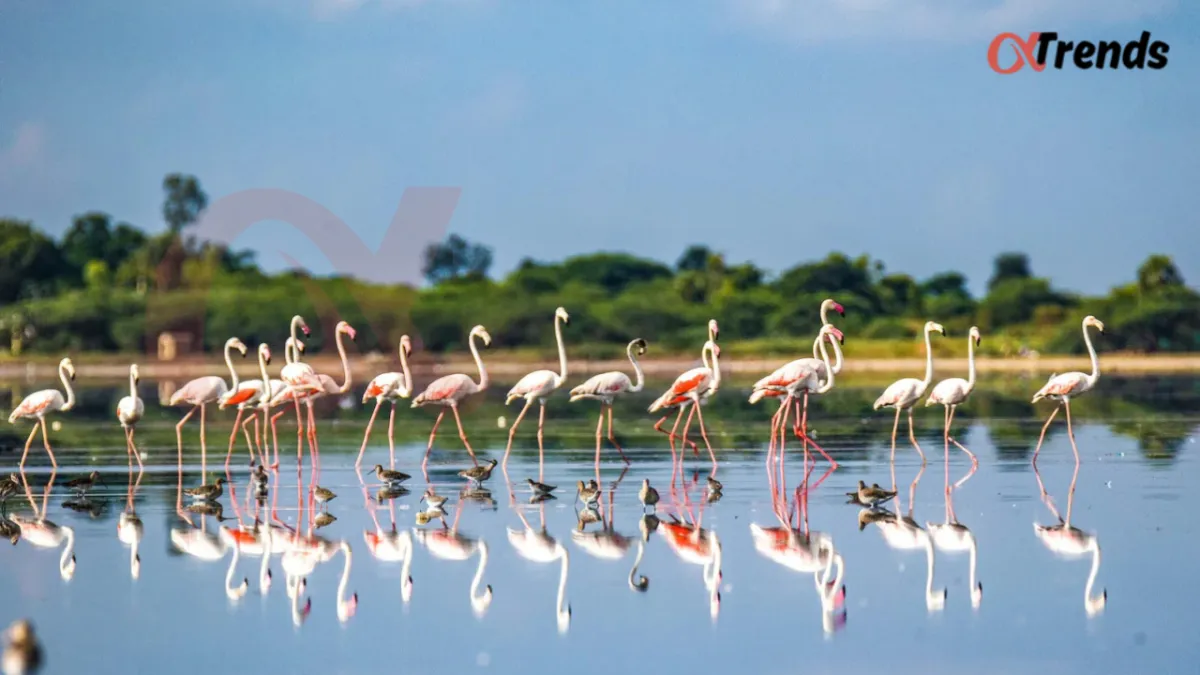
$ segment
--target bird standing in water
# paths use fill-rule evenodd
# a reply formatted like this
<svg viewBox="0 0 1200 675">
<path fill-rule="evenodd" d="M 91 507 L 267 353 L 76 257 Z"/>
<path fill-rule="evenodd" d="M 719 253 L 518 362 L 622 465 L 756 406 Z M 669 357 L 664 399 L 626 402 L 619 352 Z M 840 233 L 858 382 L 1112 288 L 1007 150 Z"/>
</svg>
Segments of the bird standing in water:
<svg viewBox="0 0 1200 675">
<path fill-rule="evenodd" d="M 432 487 L 429 487 L 426 492 L 422 495 L 421 500 L 427 503 L 430 509 L 441 509 L 448 499 L 448 497 L 437 494 Z"/>
<path fill-rule="evenodd" d="M 532 491 L 536 495 L 548 495 L 556 489 L 556 487 L 539 482 L 531 478 L 530 477 L 527 481 Z"/>
<path fill-rule="evenodd" d="M 92 488 L 96 483 L 101 482 L 99 471 L 92 471 L 88 476 L 76 478 L 66 482 L 65 486 L 82 495 Z"/>
<path fill-rule="evenodd" d="M 319 504 L 326 506 L 328 502 L 336 498 L 337 495 L 332 490 L 319 486 L 315 486 L 313 492 L 313 499 Z"/>
<path fill-rule="evenodd" d="M 208 501 L 214 501 L 220 497 L 223 493 L 223 485 L 225 482 L 225 477 L 218 477 L 213 484 L 207 485 L 203 485 L 185 490 L 185 493 L 194 499 Z"/>
<path fill-rule="evenodd" d="M 873 508 L 892 499 L 897 495 L 896 491 L 887 490 L 882 488 L 877 484 L 868 487 L 863 480 L 859 480 L 856 494 L 860 503 Z"/>
<path fill-rule="evenodd" d="M 384 483 L 395 485 L 409 479 L 410 475 L 397 470 L 386 469 L 378 463 L 374 468 L 377 478 Z"/>
<path fill-rule="evenodd" d="M 42 651 L 30 621 L 26 619 L 21 619 L 12 623 L 5 634 L 6 642 L 2 658 L 3 675 L 24 675 L 36 672 L 42 664 Z"/>
<path fill-rule="evenodd" d="M 488 464 L 476 466 L 470 468 L 459 472 L 458 475 L 471 481 L 478 485 L 489 478 L 493 470 L 498 463 L 496 459 L 491 459 Z"/>
<path fill-rule="evenodd" d="M 643 506 L 643 508 L 648 507 L 655 507 L 659 501 L 659 495 L 657 490 L 651 486 L 648 479 L 643 479 L 642 486 L 639 492 L 639 499 Z"/>
</svg>

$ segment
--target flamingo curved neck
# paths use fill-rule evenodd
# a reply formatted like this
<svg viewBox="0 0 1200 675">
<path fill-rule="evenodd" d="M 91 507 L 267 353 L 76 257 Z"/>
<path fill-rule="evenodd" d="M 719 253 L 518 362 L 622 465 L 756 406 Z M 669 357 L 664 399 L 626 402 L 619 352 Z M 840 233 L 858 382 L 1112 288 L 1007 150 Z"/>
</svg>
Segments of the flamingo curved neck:
<svg viewBox="0 0 1200 675">
<path fill-rule="evenodd" d="M 483 574 L 487 564 L 488 558 L 488 549 L 486 543 L 480 542 L 479 546 L 480 556 L 475 575 L 470 588 L 470 597 L 472 605 L 476 612 L 481 612 L 486 609 L 490 603 L 492 592 L 490 585 L 486 588 L 482 595 L 478 594 L 478 589 L 482 581 Z"/>
<path fill-rule="evenodd" d="M 560 551 L 561 562 L 560 571 L 560 577 L 557 596 L 557 608 L 556 608 L 559 625 L 565 627 L 566 622 L 568 622 L 570 617 L 570 608 L 564 605 L 565 595 L 565 591 L 568 578 L 569 562 L 569 554 L 566 548 L 562 547 L 560 543 L 558 547 Z"/>
<path fill-rule="evenodd" d="M 270 531 L 270 527 L 264 527 L 260 534 L 260 538 L 263 548 L 259 579 L 261 592 L 265 594 L 270 586 L 270 575 L 269 562 L 272 550 L 272 544 Z"/>
<path fill-rule="evenodd" d="M 825 365 L 826 372 L 828 376 L 824 384 L 820 385 L 816 391 L 816 393 L 822 394 L 827 392 L 834 387 L 835 379 L 835 372 L 830 363 L 827 349 L 825 345 L 825 341 L 821 339 L 819 345 L 821 357 Z"/>
<path fill-rule="evenodd" d="M 413 381 L 404 344 L 402 343 L 399 350 L 400 354 L 401 367 L 404 381 L 399 393 L 405 397 L 409 396 L 413 390 Z"/>
<path fill-rule="evenodd" d="M 721 560 L 722 552 L 719 540 L 715 534 L 712 534 L 712 545 L 713 556 L 705 572 L 705 582 L 715 594 L 717 588 L 721 571 Z"/>
<path fill-rule="evenodd" d="M 638 551 L 629 574 L 629 583 L 632 588 L 645 588 L 648 581 L 644 575 L 639 580 L 637 577 L 637 572 L 644 555 L 644 542 L 638 541 Z"/>
<path fill-rule="evenodd" d="M 337 350 L 343 366 L 344 381 L 338 388 L 338 392 L 343 394 L 349 391 L 352 385 L 351 369 L 343 340 L 344 333 L 340 330 L 337 330 L 335 339 Z"/>
<path fill-rule="evenodd" d="M 132 367 L 131 369 L 129 378 L 130 390 L 130 397 L 136 401 L 137 397 L 137 392 L 135 378 Z"/>
<path fill-rule="evenodd" d="M 337 591 L 338 595 L 339 616 L 344 609 L 347 605 L 345 596 L 352 564 L 352 553 L 349 545 L 343 545 L 341 548 L 344 558 L 344 564 Z"/>
<path fill-rule="evenodd" d="M 487 388 L 489 384 L 489 378 L 477 346 L 476 340 L 476 336 L 473 332 L 469 338 L 470 349 L 478 369 L 479 373 L 479 382 L 476 386 L 476 391 L 480 391 Z"/>
<path fill-rule="evenodd" d="M 932 605 L 935 599 L 935 594 L 933 590 L 933 583 L 935 567 L 935 558 L 932 540 L 926 536 L 925 544 L 927 559 L 927 579 L 925 593 L 926 591 L 927 604 Z"/>
<path fill-rule="evenodd" d="M 1089 386 L 1093 386 L 1098 379 L 1100 375 L 1098 357 L 1085 323 L 1082 329 L 1085 343 L 1088 351 L 1092 367 L 1092 372 L 1087 378 Z"/>
<path fill-rule="evenodd" d="M 405 549 L 401 572 L 402 598 L 406 603 L 411 597 L 412 588 L 411 573 L 411 566 L 413 554 L 413 543 L 409 534 L 405 531 Z"/>
<path fill-rule="evenodd" d="M 933 378 L 933 361 L 931 347 L 931 331 L 927 326 L 924 336 L 926 356 L 926 370 L 924 379 L 921 386 L 921 394 L 927 389 Z"/>
<path fill-rule="evenodd" d="M 556 379 L 555 386 L 560 387 L 567 378 L 567 358 L 562 333 L 562 318 L 556 314 L 555 321 L 555 331 L 560 363 L 560 372 Z"/>
<path fill-rule="evenodd" d="M 266 357 L 264 352 L 261 348 L 259 351 L 259 364 L 262 387 L 260 399 L 260 404 L 265 408 L 269 408 L 269 403 L 272 395 L 271 389 L 270 380 L 267 368 Z"/>
<path fill-rule="evenodd" d="M 976 568 L 977 570 L 977 544 L 973 534 L 970 536 L 969 559 L 969 583 L 971 592 L 975 592 L 977 585 Z"/>
<path fill-rule="evenodd" d="M 140 536 L 131 543 L 130 556 L 131 576 L 136 579 L 139 575 L 140 559 L 138 555 L 138 549 L 140 541 Z"/>
<path fill-rule="evenodd" d="M 227 341 L 224 348 L 224 358 L 231 376 L 231 384 L 228 391 L 237 391 L 239 384 L 239 377 L 233 364 L 231 351 L 233 347 L 232 343 Z"/>
<path fill-rule="evenodd" d="M 1092 549 L 1093 556 L 1090 571 L 1085 588 L 1085 605 L 1092 603 L 1092 594 L 1095 582 L 1101 562 L 1101 552 L 1097 541 L 1094 537 L 1088 547 Z"/>
<path fill-rule="evenodd" d="M 713 381 L 711 386 L 711 390 L 714 391 L 719 388 L 721 381 L 721 373 L 719 365 L 719 355 L 715 343 L 712 343 L 712 347 L 707 350 L 709 352 L 711 359 L 711 364 L 710 369 L 713 373 Z"/>
<path fill-rule="evenodd" d="M 63 527 L 67 542 L 61 555 L 60 560 L 60 573 L 65 577 L 70 576 L 73 572 L 73 563 L 72 556 L 75 539 L 73 529 L 69 527 Z"/>
<path fill-rule="evenodd" d="M 290 337 L 294 345 L 298 340 L 297 332 L 303 321 L 299 315 L 295 315 L 290 324 Z M 299 359 L 299 355 L 297 352 L 296 358 Z"/>
<path fill-rule="evenodd" d="M 225 579 L 225 587 L 227 595 L 232 598 L 240 596 L 239 590 L 244 590 L 244 585 L 241 589 L 231 586 L 232 581 L 237 563 L 240 557 L 240 546 L 236 542 L 233 548 L 233 554 Z"/>
<path fill-rule="evenodd" d="M 66 401 L 64 405 L 60 410 L 67 411 L 73 408 L 76 402 L 75 394 L 70 382 L 65 364 L 60 364 L 59 370 L 60 378 L 66 393 Z"/>
<path fill-rule="evenodd" d="M 299 359 L 299 352 L 295 337 L 289 337 L 285 342 L 285 364 L 291 364 L 297 362 Z"/>
<path fill-rule="evenodd" d="M 627 353 L 635 372 L 635 382 L 629 391 L 632 392 L 639 392 L 643 389 L 644 383 L 644 374 L 637 360 L 634 350 L 634 345 L 631 343 L 627 348 Z"/>
<path fill-rule="evenodd" d="M 976 382 L 975 342 L 973 336 L 968 335 L 968 375 L 966 392 L 972 391 Z"/>
</svg>

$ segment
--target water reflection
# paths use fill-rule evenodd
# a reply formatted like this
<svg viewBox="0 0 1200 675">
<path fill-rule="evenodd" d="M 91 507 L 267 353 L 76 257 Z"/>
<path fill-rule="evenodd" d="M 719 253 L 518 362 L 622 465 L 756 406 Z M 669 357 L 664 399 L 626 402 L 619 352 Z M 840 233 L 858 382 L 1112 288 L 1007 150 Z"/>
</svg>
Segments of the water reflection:
<svg viewBox="0 0 1200 675">
<path fill-rule="evenodd" d="M 1103 590 L 1097 595 L 1093 595 L 1094 584 L 1101 564 L 1101 551 L 1097 534 L 1089 533 L 1071 525 L 1071 519 L 1077 479 L 1079 474 L 1080 466 L 1076 464 L 1069 488 L 1065 520 L 1054 506 L 1053 499 L 1045 489 L 1040 473 L 1034 466 L 1034 470 L 1043 502 L 1058 521 L 1055 525 L 1048 526 L 1034 523 L 1034 533 L 1044 546 L 1058 556 L 1068 559 L 1074 559 L 1091 556 L 1091 565 L 1084 590 L 1084 607 L 1088 616 L 1094 616 L 1104 609 L 1107 599 L 1107 590 Z"/>
</svg>

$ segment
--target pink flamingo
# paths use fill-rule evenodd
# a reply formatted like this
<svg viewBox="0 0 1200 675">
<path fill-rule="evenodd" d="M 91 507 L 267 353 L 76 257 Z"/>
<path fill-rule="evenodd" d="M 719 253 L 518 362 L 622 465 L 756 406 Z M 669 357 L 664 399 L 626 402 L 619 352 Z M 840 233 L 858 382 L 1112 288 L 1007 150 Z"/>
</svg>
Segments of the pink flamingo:
<svg viewBox="0 0 1200 675">
<path fill-rule="evenodd" d="M 645 382 L 644 375 L 636 357 L 645 354 L 648 345 L 644 339 L 636 338 L 627 345 L 627 353 L 635 372 L 636 384 L 632 382 L 625 373 L 618 371 L 611 371 L 595 375 L 570 391 L 569 403 L 585 399 L 601 401 L 601 410 L 597 425 L 595 465 L 598 473 L 602 439 L 601 432 L 604 416 L 604 407 L 608 408 L 608 438 L 617 449 L 625 463 L 630 464 L 613 433 L 612 403 L 617 396 L 628 393 L 634 393 L 642 391 Z"/>
<path fill-rule="evenodd" d="M 675 424 L 669 433 L 661 427 L 669 417 L 669 414 L 662 417 L 654 426 L 654 430 L 668 435 L 669 440 L 672 444 L 676 435 L 675 432 L 682 417 L 684 406 L 692 400 L 688 397 L 681 396 L 664 404 L 661 409 L 679 408 Z M 716 344 L 719 333 L 719 327 L 716 319 L 711 319 L 708 323 L 708 340 Z M 702 366 L 711 368 L 708 358 L 709 352 L 706 344 L 702 348 Z M 681 452 L 690 443 L 694 453 L 698 455 L 698 447 L 695 442 L 683 438 Z M 705 392 L 703 400 L 707 401 L 717 390 L 711 389 Z"/>
<path fill-rule="evenodd" d="M 18 419 L 35 419 L 34 427 L 26 442 L 20 465 L 22 471 L 33 440 L 39 427 L 41 428 L 44 446 L 54 468 L 58 467 L 48 439 L 45 415 L 54 412 L 67 412 L 74 407 L 76 400 L 70 381 L 75 380 L 75 369 L 70 358 L 63 358 L 58 367 L 60 379 L 66 392 L 66 398 L 56 389 L 40 390 L 29 395 L 11 412 L 8 422 L 14 425 Z"/>
<path fill-rule="evenodd" d="M 116 415 L 124 430 L 127 440 L 127 453 L 137 458 L 139 467 L 144 466 L 133 439 L 134 429 L 144 414 L 144 404 L 137 392 L 137 387 L 139 380 L 139 373 L 137 364 L 130 364 L 130 395 L 119 400 L 116 410 Z"/>
<path fill-rule="evenodd" d="M 520 398 L 525 398 L 525 404 L 510 429 L 508 441 L 503 460 L 503 466 L 506 467 L 507 461 L 517 429 L 523 418 L 535 401 L 539 402 L 539 423 L 537 435 L 539 450 L 539 480 L 544 478 L 543 467 L 544 457 L 543 432 L 546 398 L 560 387 L 567 379 L 567 359 L 562 334 L 561 324 L 569 322 L 569 317 L 564 307 L 557 307 L 555 314 L 554 326 L 560 363 L 560 372 L 542 369 L 532 372 L 523 377 L 508 392 L 505 403 L 507 405 Z"/>
<path fill-rule="evenodd" d="M 197 410 L 200 409 L 200 436 L 202 452 L 202 472 L 206 472 L 205 408 L 208 404 L 218 402 L 229 395 L 229 392 L 238 390 L 239 378 L 232 362 L 231 350 L 236 348 L 244 358 L 248 349 L 237 337 L 232 337 L 226 341 L 223 349 L 225 361 L 231 376 L 232 385 L 228 386 L 221 376 L 205 376 L 191 380 L 173 394 L 169 400 L 169 406 L 176 406 L 185 403 L 193 407 L 177 425 L 177 436 L 180 464 L 182 460 L 182 428 Z"/>
<path fill-rule="evenodd" d="M 316 373 L 311 366 L 300 361 L 300 349 L 294 351 L 294 361 L 287 363 L 281 371 L 281 380 L 285 383 L 287 391 L 294 391 L 298 394 L 304 394 L 319 390 L 320 386 Z M 298 456 L 298 463 L 301 459 L 303 432 L 303 426 L 300 409 L 300 396 L 292 396 L 297 422 Z M 301 330 L 307 337 L 311 332 L 301 315 L 294 315 L 290 323 L 290 337 L 298 342 L 297 329 Z M 310 451 L 315 455 L 310 440 Z M 272 404 L 277 402 L 272 399 Z"/>
<path fill-rule="evenodd" d="M 913 409 L 931 383 L 933 376 L 933 366 L 930 336 L 935 331 L 944 335 L 944 329 L 941 324 L 928 320 L 924 327 L 924 337 L 927 360 L 925 377 L 922 381 L 915 378 L 905 378 L 897 381 L 885 389 L 882 395 L 873 403 L 873 409 L 877 410 L 883 407 L 893 407 L 896 412 L 891 441 L 891 457 L 894 462 L 896 437 L 901 411 L 908 410 L 909 435 L 910 440 L 920 455 L 924 467 L 925 457 L 916 439 L 913 424 Z"/>
<path fill-rule="evenodd" d="M 327 395 L 340 395 L 349 391 L 352 386 L 352 380 L 350 367 L 342 336 L 347 334 L 353 341 L 356 337 L 356 330 L 345 321 L 339 321 L 335 328 L 335 342 L 343 368 L 344 382 L 339 386 L 332 377 L 323 373 L 315 375 L 315 379 L 301 373 L 301 369 L 294 370 L 304 387 L 290 386 L 274 397 L 270 405 L 280 405 L 290 400 L 294 402 L 298 411 L 299 402 L 303 401 L 307 407 L 308 427 L 308 436 L 313 463 L 317 461 L 318 446 L 313 401 Z M 297 352 L 295 362 L 284 367 L 284 373 L 291 367 L 299 365 L 308 368 L 308 372 L 312 372 L 312 368 L 299 362 L 299 356 Z M 288 375 L 281 373 L 286 383 Z"/>
<path fill-rule="evenodd" d="M 945 411 L 944 439 L 953 443 L 970 457 L 973 464 L 977 464 L 977 460 L 974 454 L 950 435 L 950 430 L 957 407 L 965 401 L 974 388 L 976 380 L 975 347 L 980 343 L 981 337 L 979 329 L 973 325 L 969 330 L 968 341 L 968 379 L 950 378 L 937 383 L 924 405 L 943 404 Z"/>
<path fill-rule="evenodd" d="M 1034 396 L 1031 402 L 1035 403 L 1044 398 L 1049 398 L 1059 403 L 1043 426 L 1032 460 L 1034 465 L 1049 425 L 1055 417 L 1060 407 L 1065 408 L 1068 427 L 1068 434 L 1077 464 L 1080 460 L 1073 432 L 1069 403 L 1071 397 L 1079 395 L 1093 388 L 1098 380 L 1100 375 L 1098 358 L 1090 336 L 1087 330 L 1089 326 L 1095 326 L 1100 333 L 1104 332 L 1104 324 L 1093 316 L 1089 315 L 1082 320 L 1082 331 L 1093 369 L 1090 375 L 1080 372 L 1070 372 L 1059 375 L 1052 375 L 1047 383 Z"/>
<path fill-rule="evenodd" d="M 817 343 L 822 359 L 819 368 L 807 359 L 800 359 L 787 364 L 774 374 L 756 384 L 749 401 L 753 404 L 772 392 L 782 391 L 785 397 L 779 409 L 783 416 L 777 422 L 772 424 L 772 447 L 775 433 L 778 429 L 781 461 L 785 456 L 784 447 L 790 404 L 803 394 L 804 403 L 798 436 L 805 442 L 806 464 L 807 460 L 807 445 L 812 444 L 835 469 L 838 465 L 819 445 L 808 436 L 807 419 L 807 407 L 809 394 L 825 394 L 834 387 L 836 370 L 830 362 L 825 344 L 827 339 L 835 344 L 845 336 L 831 324 L 823 324 L 818 334 Z M 766 380 L 766 385 L 759 386 Z"/>
<path fill-rule="evenodd" d="M 714 452 L 707 436 L 702 413 L 700 409 L 702 399 L 706 399 L 719 389 L 721 379 L 719 365 L 720 348 L 713 340 L 707 340 L 704 346 L 712 358 L 712 367 L 704 366 L 691 369 L 680 375 L 668 390 L 649 406 L 649 412 L 655 412 L 666 407 L 676 405 L 680 407 L 680 417 L 684 403 L 690 400 L 691 404 L 688 416 L 683 428 L 682 437 L 685 443 L 692 418 L 694 414 L 698 417 L 702 437 L 708 450 L 715 474 L 717 463 Z M 674 426 L 670 435 L 674 437 Z"/>
<path fill-rule="evenodd" d="M 399 344 L 399 356 L 403 372 L 389 372 L 378 375 L 369 384 L 363 396 L 362 402 L 366 403 L 369 399 L 374 398 L 376 403 L 364 435 L 363 443 L 355 463 L 356 469 L 360 464 L 375 420 L 380 407 L 386 401 L 391 404 L 388 432 L 389 447 L 392 467 L 394 467 L 394 424 L 397 401 L 410 397 L 413 390 L 413 381 L 407 358 L 412 352 L 411 338 L 407 335 L 402 335 Z"/>
<path fill-rule="evenodd" d="M 755 383 L 753 390 L 766 390 L 757 398 L 752 397 L 752 404 L 764 397 L 781 397 L 781 406 L 772 417 L 772 428 L 777 425 L 783 411 L 782 405 L 786 386 L 811 369 L 817 369 L 819 379 L 827 379 L 825 364 L 821 359 L 818 349 L 823 336 L 819 333 L 813 344 L 813 358 L 797 359 L 781 367 L 766 377 Z M 844 317 L 844 308 L 830 297 L 822 302 L 819 312 L 822 326 L 832 325 L 828 318 L 828 311 L 832 309 Z M 833 374 L 840 374 L 843 366 L 843 354 L 838 342 L 831 337 L 830 342 L 834 349 L 836 360 L 832 368 Z M 806 410 L 802 413 L 799 401 L 795 401 L 796 426 L 794 433 L 799 438 L 799 431 L 806 418 Z M 844 337 L 840 337 L 839 341 L 844 341 Z"/>
<path fill-rule="evenodd" d="M 263 442 L 265 442 L 266 427 L 269 419 L 273 446 L 275 453 L 272 468 L 279 468 L 278 454 L 277 420 L 287 411 L 282 410 L 271 416 L 265 410 L 270 408 L 273 400 L 288 388 L 288 384 L 281 379 L 271 379 L 271 398 L 264 402 Z M 299 361 L 300 357 L 305 351 L 305 344 L 301 340 L 289 336 L 285 342 L 285 367 Z M 298 444 L 302 431 L 302 427 L 298 425 Z"/>
<path fill-rule="evenodd" d="M 485 346 L 490 345 L 491 337 L 482 325 L 475 325 L 468 334 L 469 346 L 479 372 L 479 383 L 474 382 L 468 375 L 459 373 L 444 376 L 430 383 L 426 389 L 414 399 L 411 407 L 415 408 L 427 405 L 436 405 L 443 406 L 433 426 L 422 466 L 422 470 L 426 467 L 438 427 L 443 419 L 446 406 L 451 409 L 455 417 L 460 437 L 469 453 L 475 466 L 479 465 L 463 428 L 458 409 L 459 403 L 468 396 L 486 390 L 489 384 L 489 379 L 475 341 L 476 337 L 482 338 Z"/>
<path fill-rule="evenodd" d="M 265 400 L 269 400 L 270 379 L 266 367 L 270 363 L 271 355 L 269 347 L 266 343 L 259 343 L 258 355 L 261 379 L 241 381 L 232 393 L 220 401 L 219 409 L 223 410 L 230 405 L 237 405 L 237 416 L 230 435 L 225 466 L 228 469 L 237 433 L 240 427 L 245 435 L 250 458 L 250 465 L 255 466 L 254 446 L 250 439 L 248 430 L 242 422 L 242 418 L 246 410 L 251 410 L 251 418 L 256 415 L 255 409 Z M 263 463 L 267 463 L 265 457 Z"/>
</svg>

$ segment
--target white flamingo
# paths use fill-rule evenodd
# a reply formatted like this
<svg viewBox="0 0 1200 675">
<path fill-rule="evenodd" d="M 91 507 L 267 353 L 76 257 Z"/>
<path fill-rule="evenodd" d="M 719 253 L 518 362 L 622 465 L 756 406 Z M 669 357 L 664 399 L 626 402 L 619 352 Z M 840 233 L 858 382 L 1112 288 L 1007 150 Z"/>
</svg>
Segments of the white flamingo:
<svg viewBox="0 0 1200 675">
<path fill-rule="evenodd" d="M 233 365 L 231 353 L 231 349 L 237 349 L 244 358 L 247 352 L 247 348 L 238 337 L 231 337 L 226 341 L 223 351 L 225 361 L 231 377 L 231 384 L 227 385 L 221 376 L 205 376 L 191 380 L 173 394 L 169 400 L 169 405 L 173 407 L 183 404 L 193 406 L 177 425 L 177 438 L 180 464 L 182 460 L 182 428 L 196 411 L 200 410 L 200 435 L 202 454 L 202 470 L 206 471 L 206 458 L 205 413 L 207 404 L 218 403 L 232 391 L 236 391 L 239 384 L 239 377 Z"/>
<path fill-rule="evenodd" d="M 909 434 L 910 440 L 922 459 L 922 465 L 925 461 L 925 457 L 916 439 L 913 424 L 913 406 L 918 402 L 932 382 L 933 374 L 933 364 L 930 337 L 933 331 L 944 335 L 944 329 L 941 324 L 928 320 L 924 327 L 924 336 L 926 356 L 926 371 L 924 379 L 904 378 L 887 387 L 881 396 L 874 402 L 873 410 L 889 407 L 896 409 L 895 419 L 891 440 L 891 457 L 894 462 L 896 437 L 901 411 L 908 410 Z"/>
<path fill-rule="evenodd" d="M 224 409 L 230 405 L 237 405 L 237 414 L 230 436 L 225 465 L 228 469 L 237 432 L 240 428 L 245 435 L 250 458 L 250 466 L 255 464 L 254 446 L 250 438 L 248 430 L 242 422 L 242 417 L 247 410 L 251 410 L 251 416 L 256 415 L 255 410 L 269 395 L 270 379 L 267 373 L 267 366 L 270 362 L 271 354 L 269 346 L 265 343 L 260 343 L 257 352 L 261 378 L 241 381 L 238 384 L 236 390 L 219 401 L 219 409 Z M 266 457 L 262 460 L 266 464 Z"/>
<path fill-rule="evenodd" d="M 1104 609 L 1107 599 L 1107 591 L 1103 588 L 1098 595 L 1093 595 L 1095 582 L 1101 562 L 1101 552 L 1097 535 L 1093 533 L 1088 533 L 1070 524 L 1075 490 L 1079 467 L 1077 462 L 1068 494 L 1068 505 L 1065 519 L 1059 514 L 1041 482 L 1041 478 L 1035 466 L 1035 475 L 1041 488 L 1043 500 L 1058 521 L 1057 525 L 1047 526 L 1034 523 L 1035 534 L 1045 547 L 1058 557 L 1066 559 L 1076 559 L 1090 554 L 1092 561 L 1084 592 L 1084 606 L 1088 617 L 1094 616 Z"/>
<path fill-rule="evenodd" d="M 313 402 L 325 396 L 335 396 L 347 393 L 352 386 L 352 375 L 342 335 L 348 335 L 352 341 L 356 338 L 356 330 L 345 321 L 339 321 L 335 327 L 335 343 L 343 369 L 344 380 L 340 386 L 332 377 L 324 373 L 316 374 L 312 380 L 305 374 L 301 379 L 306 383 L 303 387 L 297 386 L 289 386 L 272 399 L 270 406 L 278 406 L 290 400 L 298 407 L 300 401 L 304 402 L 307 410 L 308 426 L 308 435 L 311 458 L 314 464 L 318 461 L 319 452 L 315 417 Z M 299 363 L 299 356 L 297 352 L 297 361 L 284 369 L 296 365 L 305 366 Z"/>
<path fill-rule="evenodd" d="M 392 465 L 394 468 L 394 429 L 396 406 L 397 402 L 410 397 L 413 390 L 413 381 L 407 358 L 412 353 L 411 338 L 404 334 L 399 341 L 399 355 L 402 372 L 389 372 L 378 375 L 370 382 L 363 396 L 362 403 L 374 398 L 376 403 L 364 434 L 363 442 L 355 466 L 360 466 L 372 428 L 380 407 L 385 401 L 391 404 L 388 432 L 389 449 Z"/>
<path fill-rule="evenodd" d="M 953 490 L 948 488 L 945 494 L 945 522 L 940 524 L 927 521 L 926 525 L 934 546 L 937 550 L 953 553 L 967 552 L 969 556 L 969 580 L 971 605 L 973 609 L 978 609 L 981 603 L 983 593 L 982 584 L 976 581 L 977 561 L 977 541 L 972 531 L 958 521 L 953 508 Z"/>
<path fill-rule="evenodd" d="M 463 428 L 458 408 L 460 402 L 470 395 L 479 393 L 487 389 L 490 382 L 475 340 L 477 337 L 483 340 L 485 346 L 491 344 L 491 336 L 482 325 L 475 325 L 468 334 L 469 346 L 479 372 L 479 381 L 475 382 L 466 374 L 457 373 L 444 376 L 435 380 L 420 394 L 414 399 L 411 407 L 415 408 L 427 405 L 437 405 L 442 407 L 433 426 L 422 465 L 422 470 L 426 467 L 436 434 L 438 428 L 445 414 L 445 408 L 450 408 L 454 415 L 461 440 L 468 451 L 475 466 L 479 465 Z"/>
<path fill-rule="evenodd" d="M 140 468 L 144 465 L 134 442 L 134 434 L 135 426 L 144 415 L 144 401 L 138 396 L 137 386 L 139 382 L 139 373 L 137 364 L 131 364 L 129 380 L 130 388 L 130 395 L 120 399 L 116 408 L 117 418 L 123 428 L 127 441 L 127 453 L 136 458 Z"/>
<path fill-rule="evenodd" d="M 569 402 L 584 400 L 598 400 L 601 404 L 601 410 L 597 425 L 595 467 L 599 471 L 601 440 L 601 427 L 604 417 L 604 407 L 608 408 L 608 438 L 618 450 L 625 463 L 629 463 L 613 434 L 612 409 L 613 400 L 618 396 L 642 391 L 645 383 L 644 374 L 636 357 L 645 354 L 647 347 L 646 341 L 640 337 L 631 341 L 627 347 L 627 354 L 635 372 L 636 383 L 632 382 L 625 373 L 618 371 L 611 371 L 595 375 L 571 390 Z"/>
<path fill-rule="evenodd" d="M 969 456 L 974 464 L 978 462 L 974 454 L 950 435 L 950 430 L 957 407 L 965 401 L 975 387 L 976 381 L 975 348 L 979 345 L 981 338 L 979 329 L 973 325 L 969 330 L 968 341 L 968 379 L 950 378 L 937 383 L 924 405 L 943 404 L 945 413 L 944 439 L 952 442 Z"/>
<path fill-rule="evenodd" d="M 1049 398 L 1059 403 L 1043 426 L 1032 460 L 1035 463 L 1047 430 L 1060 408 L 1065 408 L 1068 427 L 1068 434 L 1077 464 L 1080 460 L 1073 432 L 1070 409 L 1070 398 L 1079 395 L 1093 388 L 1100 377 L 1098 357 L 1087 329 L 1093 325 L 1100 333 L 1104 332 L 1104 324 L 1093 316 L 1089 315 L 1082 320 L 1083 337 L 1091 360 L 1092 370 L 1090 374 L 1079 372 L 1070 372 L 1058 375 L 1052 375 L 1047 383 L 1034 396 L 1031 402 L 1035 403 L 1044 398 Z"/>
<path fill-rule="evenodd" d="M 144 525 L 140 518 L 133 511 L 124 511 L 120 515 L 117 529 L 119 541 L 124 544 L 130 546 L 130 567 L 131 577 L 136 580 L 140 575 L 140 556 L 138 552 L 140 542 L 144 533 Z"/>
<path fill-rule="evenodd" d="M 507 405 L 518 399 L 525 399 L 525 403 L 510 429 L 502 466 L 506 467 L 507 461 L 517 429 L 523 418 L 535 400 L 539 405 L 539 418 L 537 435 L 539 450 L 539 481 L 544 480 L 544 456 L 543 433 L 546 398 L 563 385 L 567 377 L 567 359 L 562 334 L 562 323 L 569 323 L 569 315 L 563 307 L 558 307 L 555 312 L 554 327 L 560 363 L 560 373 L 545 369 L 532 372 L 521 378 L 508 392 L 505 403 Z"/>
<path fill-rule="evenodd" d="M 35 434 L 40 426 L 42 433 L 44 447 L 55 470 L 58 466 L 49 441 L 45 416 L 53 412 L 66 412 L 72 409 L 76 402 L 75 395 L 70 383 L 75 377 L 75 369 L 70 358 L 65 358 L 60 361 L 58 372 L 66 393 L 65 400 L 62 393 L 55 389 L 37 391 L 25 397 L 9 416 L 9 424 L 15 424 L 18 419 L 35 419 L 35 425 L 26 442 L 20 465 L 23 468 Z"/>
</svg>

